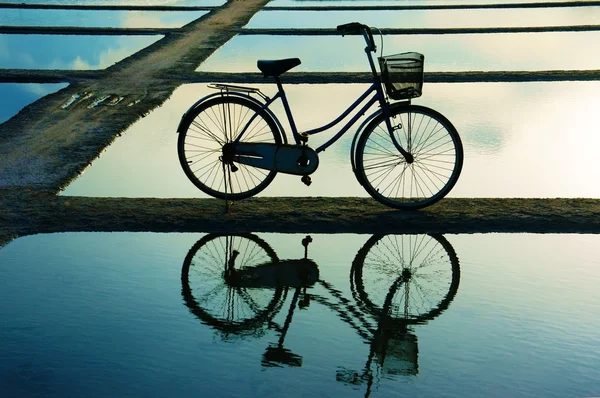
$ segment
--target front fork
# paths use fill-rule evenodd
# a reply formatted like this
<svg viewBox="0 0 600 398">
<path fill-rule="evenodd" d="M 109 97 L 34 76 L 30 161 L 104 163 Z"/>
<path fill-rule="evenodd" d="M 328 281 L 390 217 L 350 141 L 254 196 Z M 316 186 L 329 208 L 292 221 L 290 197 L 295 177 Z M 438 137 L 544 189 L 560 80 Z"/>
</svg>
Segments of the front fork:
<svg viewBox="0 0 600 398">
<path fill-rule="evenodd" d="M 405 127 L 408 133 L 407 140 L 407 149 L 403 148 L 398 141 L 394 133 L 398 129 L 402 127 L 394 126 L 392 124 L 392 118 L 389 111 L 389 107 L 385 107 L 383 112 L 387 129 L 393 144 L 398 151 L 402 154 L 408 164 L 414 163 L 414 156 L 410 153 L 412 150 L 412 140 L 411 133 L 412 131 L 411 126 L 410 113 L 408 119 L 408 126 Z"/>
</svg>

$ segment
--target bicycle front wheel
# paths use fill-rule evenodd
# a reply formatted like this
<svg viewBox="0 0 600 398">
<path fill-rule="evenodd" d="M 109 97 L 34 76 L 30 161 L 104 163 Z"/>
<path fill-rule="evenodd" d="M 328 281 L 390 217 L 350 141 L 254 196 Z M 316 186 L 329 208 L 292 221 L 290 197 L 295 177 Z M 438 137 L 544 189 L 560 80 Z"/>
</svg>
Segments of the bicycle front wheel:
<svg viewBox="0 0 600 398">
<path fill-rule="evenodd" d="M 458 257 L 450 243 L 441 235 L 373 235 L 359 251 L 352 265 L 351 272 L 352 288 L 360 306 L 370 313 L 377 316 L 388 316 L 405 324 L 417 324 L 432 320 L 447 308 L 457 293 L 460 280 L 460 269 Z"/>
<path fill-rule="evenodd" d="M 390 121 L 392 128 L 392 135 L 388 130 L 385 117 L 381 115 L 372 121 L 361 135 L 357 144 L 356 155 L 357 176 L 368 193 L 379 202 L 391 207 L 401 209 L 418 209 L 434 204 L 448 194 L 458 180 L 463 164 L 463 147 L 457 131 L 450 121 L 436 111 L 422 106 L 413 105 L 390 108 Z M 405 156 L 399 152 L 398 146 L 402 147 L 409 155 Z"/>
<path fill-rule="evenodd" d="M 261 169 L 247 165 L 224 161 L 223 148 L 226 144 L 233 142 L 243 132 L 241 143 L 281 143 L 281 138 L 275 121 L 255 103 L 244 98 L 223 96 L 211 99 L 203 103 L 188 116 L 179 132 L 178 143 L 178 154 L 180 163 L 187 177 L 202 191 L 216 198 L 234 200 L 244 199 L 255 195 L 267 187 L 276 175 L 275 171 Z"/>
</svg>

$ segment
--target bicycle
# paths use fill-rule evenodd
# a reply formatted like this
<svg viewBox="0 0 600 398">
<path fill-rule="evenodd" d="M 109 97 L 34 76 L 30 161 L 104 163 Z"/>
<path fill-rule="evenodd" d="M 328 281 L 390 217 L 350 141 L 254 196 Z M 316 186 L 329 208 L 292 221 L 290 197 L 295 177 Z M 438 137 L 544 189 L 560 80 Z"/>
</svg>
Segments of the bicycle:
<svg viewBox="0 0 600 398">
<path fill-rule="evenodd" d="M 436 203 L 450 192 L 459 178 L 463 163 L 463 148 L 458 132 L 449 120 L 437 111 L 423 106 L 411 104 L 411 100 L 422 95 L 424 55 L 411 52 L 377 57 L 381 72 L 377 71 L 372 53 L 377 51 L 371 28 L 357 22 L 337 26 L 337 31 L 342 35 L 362 35 L 367 45 L 364 50 L 367 56 L 373 80 L 369 88 L 340 115 L 328 124 L 302 132 L 298 131 L 280 76 L 300 64 L 300 59 L 258 60 L 257 66 L 264 76 L 274 78 L 278 91 L 271 99 L 256 88 L 223 84 L 212 84 L 208 86 L 219 91 L 200 99 L 184 113 L 178 127 L 178 158 L 185 173 L 192 183 L 203 192 L 216 198 L 234 201 L 251 197 L 265 189 L 273 180 L 278 172 L 302 176 L 301 181 L 308 186 L 312 181 L 310 176 L 319 166 L 318 154 L 333 144 L 377 103 L 380 109 L 374 111 L 361 123 L 353 139 L 350 152 L 351 167 L 358 181 L 371 196 L 382 204 L 399 209 L 419 209 Z M 308 146 L 309 136 L 331 129 L 351 114 L 351 118 L 327 141 L 315 149 Z M 290 143 L 281 123 L 270 107 L 277 99 L 281 100 L 291 131 L 294 143 Z"/>
<path fill-rule="evenodd" d="M 203 322 L 221 333 L 226 341 L 233 336 L 260 337 L 268 330 L 275 330 L 279 335 L 276 343 L 269 343 L 260 361 L 263 367 L 283 366 L 302 367 L 302 356 L 285 348 L 284 341 L 297 308 L 306 309 L 314 302 L 329 309 L 354 330 L 369 347 L 369 355 L 361 372 L 341 367 L 336 372 L 336 380 L 349 384 L 366 384 L 368 397 L 379 373 L 414 376 L 418 371 L 416 336 L 412 333 L 411 326 L 424 324 L 434 319 L 447 309 L 457 294 L 460 280 L 460 265 L 453 247 L 442 235 L 373 235 L 358 251 L 350 268 L 350 286 L 353 300 L 348 299 L 332 284 L 321 278 L 318 265 L 308 257 L 308 247 L 312 240 L 310 236 L 303 238 L 304 257 L 296 259 L 280 259 L 270 245 L 254 234 L 208 234 L 195 243 L 187 254 L 183 263 L 181 276 L 183 301 L 189 311 Z M 282 326 L 273 319 L 282 310 L 289 289 L 294 291 Z"/>
</svg>

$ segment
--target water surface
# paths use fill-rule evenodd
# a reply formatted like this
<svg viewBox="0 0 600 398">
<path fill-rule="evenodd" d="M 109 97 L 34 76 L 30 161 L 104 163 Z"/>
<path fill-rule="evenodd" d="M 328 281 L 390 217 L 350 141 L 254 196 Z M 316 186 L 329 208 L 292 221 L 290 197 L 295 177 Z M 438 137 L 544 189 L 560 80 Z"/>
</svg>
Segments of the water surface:
<svg viewBox="0 0 600 398">
<path fill-rule="evenodd" d="M 433 72 L 452 71 L 520 71 L 596 69 L 600 62 L 600 53 L 591 50 L 600 38 L 600 32 L 562 32 L 553 33 L 469 34 L 445 35 L 404 35 L 384 36 L 383 55 L 412 51 L 420 52 L 425 55 L 425 70 Z M 364 71 L 369 69 L 363 52 L 364 40 L 357 36 L 265 36 L 243 35 L 234 38 L 216 52 L 197 69 L 201 71 L 228 72 L 256 72 L 256 60 L 298 57 L 303 63 L 294 70 L 309 72 Z M 377 38 L 378 54 L 382 49 Z M 337 23 L 332 23 L 329 27 L 335 27 Z"/>
<path fill-rule="evenodd" d="M 274 0 L 269 3 L 269 6 L 354 6 L 398 6 L 409 5 L 413 6 L 426 5 L 431 5 L 435 6 L 444 5 L 467 5 L 490 4 L 510 4 L 531 3 L 531 0 L 512 0 L 499 3 L 497 0 Z M 549 0 L 548 2 L 555 2 L 557 3 L 564 2 L 564 0 Z"/>
<path fill-rule="evenodd" d="M 98 396 L 317 396 L 388 397 L 402 395 L 464 397 L 535 397 L 596 396 L 600 390 L 598 320 L 600 296 L 596 287 L 600 280 L 598 235 L 556 235 L 508 234 L 424 236 L 313 235 L 304 261 L 303 235 L 258 234 L 228 240 L 238 252 L 235 269 L 257 278 L 225 282 L 218 266 L 225 266 L 226 238 L 199 234 L 109 233 L 65 233 L 19 238 L 0 250 L 0 315 L 4 321 L 0 329 L 0 390 L 10 396 Z M 271 285 L 268 278 L 277 258 L 287 270 L 286 285 Z M 309 268 L 306 291 L 295 289 L 292 278 L 302 266 Z M 384 292 L 392 287 L 398 293 L 387 307 Z M 227 291 L 238 301 L 228 301 Z"/>
<path fill-rule="evenodd" d="M 159 40 L 162 36 L 125 37 L 115 36 L 77 36 L 55 35 L 0 35 L 0 68 L 15 69 L 105 69 Z"/>
<path fill-rule="evenodd" d="M 464 167 L 460 179 L 448 196 L 461 197 L 581 197 L 600 198 L 600 186 L 592 182 L 600 179 L 600 166 L 597 161 L 596 149 L 600 146 L 600 139 L 596 133 L 600 118 L 596 109 L 599 102 L 600 82 L 551 82 L 547 83 L 529 83 L 425 84 L 423 96 L 413 102 L 436 109 L 452 121 L 462 137 L 465 155 Z M 210 93 L 204 83 L 181 86 L 166 103 L 132 126 L 107 149 L 82 176 L 64 191 L 65 195 L 132 197 L 207 197 L 188 181 L 179 164 L 176 148 L 177 137 L 176 130 L 182 114 L 199 98 Z M 350 164 L 350 147 L 355 130 L 351 130 L 335 144 L 320 154 L 320 168 L 312 175 L 313 183 L 309 188 L 300 182 L 301 177 L 279 174 L 261 196 L 368 196 L 353 175 Z M 302 130 L 316 127 L 330 121 L 366 89 L 365 85 L 289 85 L 287 89 L 298 127 Z M 337 130 L 311 137 L 309 145 L 316 147 L 331 137 Z M 254 85 L 269 95 L 275 94 L 272 85 Z M 285 118 L 281 109 L 276 108 L 278 116 Z"/>
<path fill-rule="evenodd" d="M 206 14 L 206 12 L 163 12 L 141 11 L 116 11 L 60 10 L 5 9 L 0 12 L 0 25 L 7 26 L 53 26 L 86 27 L 134 28 L 178 28 Z"/>
<path fill-rule="evenodd" d="M 147 6 L 218 6 L 226 2 L 223 0 L 126 0 L 128 1 L 120 0 L 78 0 L 76 4 L 81 5 L 124 5 Z M 72 0 L 19 0 L 20 3 L 29 4 L 45 4 L 68 5 L 75 4 Z"/>
<path fill-rule="evenodd" d="M 25 106 L 43 97 L 44 96 L 57 91 L 67 86 L 67 84 L 18 84 L 4 83 L 0 85 L 0 123 L 4 122 L 16 114 Z"/>
<path fill-rule="evenodd" d="M 501 27 L 554 26 L 587 25 L 600 24 L 600 7 L 582 7 L 578 8 L 521 9 L 471 9 L 441 10 L 355 11 L 263 11 L 256 14 L 247 26 L 249 28 L 333 28 L 340 24 L 356 21 L 372 26 L 383 28 L 466 28 Z M 398 1 L 394 4 L 403 4 Z"/>
</svg>

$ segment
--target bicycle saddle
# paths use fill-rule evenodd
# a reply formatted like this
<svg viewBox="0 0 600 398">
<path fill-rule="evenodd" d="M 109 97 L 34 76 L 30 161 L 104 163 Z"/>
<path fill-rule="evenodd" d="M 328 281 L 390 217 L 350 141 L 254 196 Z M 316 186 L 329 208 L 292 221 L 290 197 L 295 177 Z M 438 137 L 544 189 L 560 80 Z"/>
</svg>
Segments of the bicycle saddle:
<svg viewBox="0 0 600 398">
<path fill-rule="evenodd" d="M 300 58 L 287 58 L 289 59 L 273 60 L 258 60 L 257 65 L 258 69 L 263 73 L 265 77 L 278 76 L 295 67 L 301 64 Z"/>
</svg>

